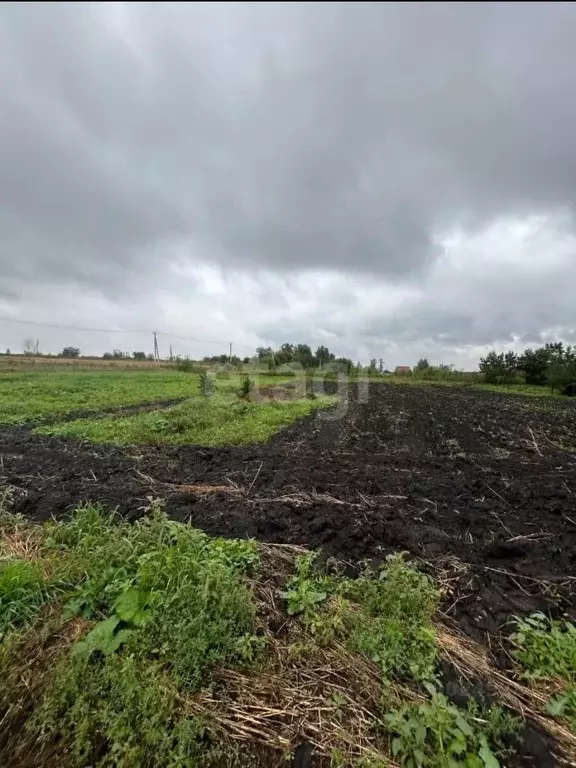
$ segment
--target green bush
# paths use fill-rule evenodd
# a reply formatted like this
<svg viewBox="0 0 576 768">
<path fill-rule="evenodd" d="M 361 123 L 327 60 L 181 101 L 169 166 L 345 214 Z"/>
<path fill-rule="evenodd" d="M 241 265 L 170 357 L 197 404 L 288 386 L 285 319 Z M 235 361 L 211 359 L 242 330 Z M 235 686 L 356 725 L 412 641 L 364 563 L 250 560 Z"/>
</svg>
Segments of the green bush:
<svg viewBox="0 0 576 768">
<path fill-rule="evenodd" d="M 198 385 L 200 393 L 203 397 L 210 397 L 214 395 L 215 390 L 215 386 L 214 377 L 207 372 L 206 371 L 202 371 L 199 376 L 199 380 Z"/>
<path fill-rule="evenodd" d="M 246 376 L 242 379 L 238 393 L 238 396 L 243 399 L 248 399 L 254 387 L 254 383 L 249 376 Z"/>
</svg>

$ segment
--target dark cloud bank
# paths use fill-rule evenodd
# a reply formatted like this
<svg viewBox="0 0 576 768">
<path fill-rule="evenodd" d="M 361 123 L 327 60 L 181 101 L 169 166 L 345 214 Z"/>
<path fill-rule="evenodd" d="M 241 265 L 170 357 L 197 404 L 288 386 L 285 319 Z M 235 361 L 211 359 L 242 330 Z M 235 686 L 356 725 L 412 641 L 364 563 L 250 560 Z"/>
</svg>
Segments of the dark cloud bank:
<svg viewBox="0 0 576 768">
<path fill-rule="evenodd" d="M 171 263 L 208 264 L 230 273 L 250 275 L 257 296 L 260 275 L 272 273 L 281 281 L 327 272 L 343 275 L 353 300 L 339 283 L 301 311 L 284 307 L 276 321 L 240 304 L 229 317 L 230 325 L 256 337 L 283 340 L 304 327 L 312 340 L 324 332 L 345 336 L 347 349 L 391 342 L 456 348 L 534 337 L 555 330 L 568 336 L 576 326 L 576 310 L 567 289 L 576 271 L 573 247 L 573 218 L 576 207 L 576 45 L 576 7 L 570 4 L 159 4 L 3 4 L 0 11 L 0 307 L 25 318 L 31 286 L 57 291 L 68 285 L 117 303 L 145 295 L 156 312 L 159 283 L 179 296 L 180 284 L 166 279 Z M 365 286 L 382 286 L 382 309 L 367 309 L 362 298 Z M 407 287 L 414 289 L 391 314 L 387 297 Z M 504 221 L 502 237 L 484 235 Z M 462 236 L 450 249 L 445 244 L 455 230 Z M 202 286 L 192 279 L 189 290 L 201 292 Z"/>
</svg>

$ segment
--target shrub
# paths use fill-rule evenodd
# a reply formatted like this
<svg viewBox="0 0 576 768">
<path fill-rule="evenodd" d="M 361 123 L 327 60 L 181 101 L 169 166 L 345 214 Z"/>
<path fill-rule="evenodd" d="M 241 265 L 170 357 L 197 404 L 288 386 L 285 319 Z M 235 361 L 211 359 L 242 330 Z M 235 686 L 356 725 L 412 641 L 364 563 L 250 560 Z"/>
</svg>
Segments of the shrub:
<svg viewBox="0 0 576 768">
<path fill-rule="evenodd" d="M 239 391 L 238 392 L 238 396 L 243 399 L 248 399 L 254 387 L 254 383 L 249 376 L 245 376 L 242 380 Z"/>
<path fill-rule="evenodd" d="M 214 394 L 215 388 L 214 378 L 206 371 L 202 371 L 199 376 L 199 381 L 198 385 L 199 389 L 201 395 L 205 397 L 210 397 Z"/>
<path fill-rule="evenodd" d="M 362 612 L 351 617 L 349 644 L 380 665 L 384 676 L 407 676 L 419 679 L 430 679 L 434 677 L 434 669 L 437 653 L 435 634 L 431 623 L 441 595 L 426 575 L 409 566 L 399 554 L 388 558 L 384 568 L 377 574 L 367 571 L 362 578 L 344 581 L 340 592 L 361 606 Z"/>
<path fill-rule="evenodd" d="M 122 522 L 93 506 L 80 507 L 70 522 L 53 524 L 47 547 L 60 554 L 59 578 L 71 585 L 77 583 L 66 606 L 66 617 L 76 616 L 101 619 L 80 649 L 86 652 L 112 653 L 125 643 L 138 648 L 145 655 L 154 651 L 169 660 L 175 676 L 184 687 L 193 688 L 200 684 L 205 671 L 211 664 L 238 657 L 238 642 L 254 633 L 254 609 L 249 591 L 241 579 L 241 574 L 256 565 L 257 557 L 254 543 L 212 539 L 192 527 L 167 520 L 158 505 L 153 505 L 150 516 L 131 524 Z"/>
</svg>

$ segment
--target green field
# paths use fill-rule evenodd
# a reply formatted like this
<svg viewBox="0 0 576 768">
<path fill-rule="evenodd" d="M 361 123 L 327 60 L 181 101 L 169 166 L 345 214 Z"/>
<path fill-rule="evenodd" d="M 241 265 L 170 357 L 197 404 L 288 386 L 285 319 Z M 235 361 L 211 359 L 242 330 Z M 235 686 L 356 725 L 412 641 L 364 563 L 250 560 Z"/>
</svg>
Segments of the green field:
<svg viewBox="0 0 576 768">
<path fill-rule="evenodd" d="M 488 391 L 503 394 L 521 395 L 530 397 L 551 398 L 566 400 L 566 396 L 545 386 L 528 385 L 523 383 L 516 383 L 507 385 L 486 383 L 478 379 L 464 380 L 458 378 L 450 379 L 447 375 L 445 379 L 431 380 L 411 375 L 397 376 L 393 375 L 380 380 L 385 383 L 395 385 L 446 387 L 451 387 L 471 389 L 482 391 Z"/>
<path fill-rule="evenodd" d="M 146 443 L 151 444 L 167 443 L 172 444 L 233 445 L 265 441 L 277 431 L 295 420 L 334 403 L 335 397 L 322 397 L 290 401 L 258 403 L 241 400 L 232 392 L 223 392 L 209 399 L 197 395 L 174 407 L 151 411 L 127 417 L 114 417 L 91 419 L 81 419 L 56 425 L 35 428 L 35 433 L 69 437 L 77 437 L 99 442 L 122 444 Z"/>
<path fill-rule="evenodd" d="M 5 425 L 25 423 L 81 410 L 95 410 L 137 404 L 145 402 L 159 402 L 192 395 L 197 387 L 197 376 L 178 372 L 132 371 L 98 372 L 5 373 L 0 376 L 0 424 Z"/>
<path fill-rule="evenodd" d="M 200 393 L 198 375 L 179 372 L 119 371 L 115 372 L 73 372 L 6 374 L 0 378 L 0 425 L 36 424 L 36 433 L 120 444 L 149 443 L 227 445 L 265 441 L 277 431 L 295 420 L 334 403 L 335 397 L 306 398 L 294 392 L 281 398 L 241 398 L 238 393 L 243 379 L 240 375 L 216 378 L 214 396 L 206 397 Z M 252 378 L 253 392 L 257 395 L 265 387 L 282 388 L 283 380 L 275 376 L 260 375 Z M 153 409 L 131 414 L 113 413 L 114 409 L 153 403 Z M 184 399 L 180 404 L 169 407 L 161 405 L 175 399 Z M 87 411 L 88 416 L 70 420 L 69 416 Z"/>
</svg>

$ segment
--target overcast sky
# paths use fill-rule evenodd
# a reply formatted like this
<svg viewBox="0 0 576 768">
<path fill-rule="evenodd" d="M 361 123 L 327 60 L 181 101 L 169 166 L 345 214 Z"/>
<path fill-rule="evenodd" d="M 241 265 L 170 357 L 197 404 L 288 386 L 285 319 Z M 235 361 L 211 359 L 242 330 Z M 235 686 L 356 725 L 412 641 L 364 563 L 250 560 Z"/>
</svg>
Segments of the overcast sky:
<svg viewBox="0 0 576 768">
<path fill-rule="evenodd" d="M 333 3 L 64 4 L 4 3 L 0 7 L 0 317 L 90 328 L 165 330 L 178 353 L 215 354 L 227 348 L 213 342 L 232 340 L 239 354 L 250 354 L 256 346 L 290 341 L 324 345 L 354 358 L 384 357 L 388 366 L 413 363 L 422 355 L 470 369 L 489 346 L 521 348 L 553 337 L 576 341 L 576 42 L 576 4 L 391 4 Z M 0 322 L 0 345 L 20 352 L 24 338 L 39 337 L 41 350 L 56 352 L 69 342 L 92 354 L 114 347 L 151 350 L 151 334 L 87 333 Z M 175 339 L 175 335 L 204 339 L 204 344 Z"/>
</svg>

